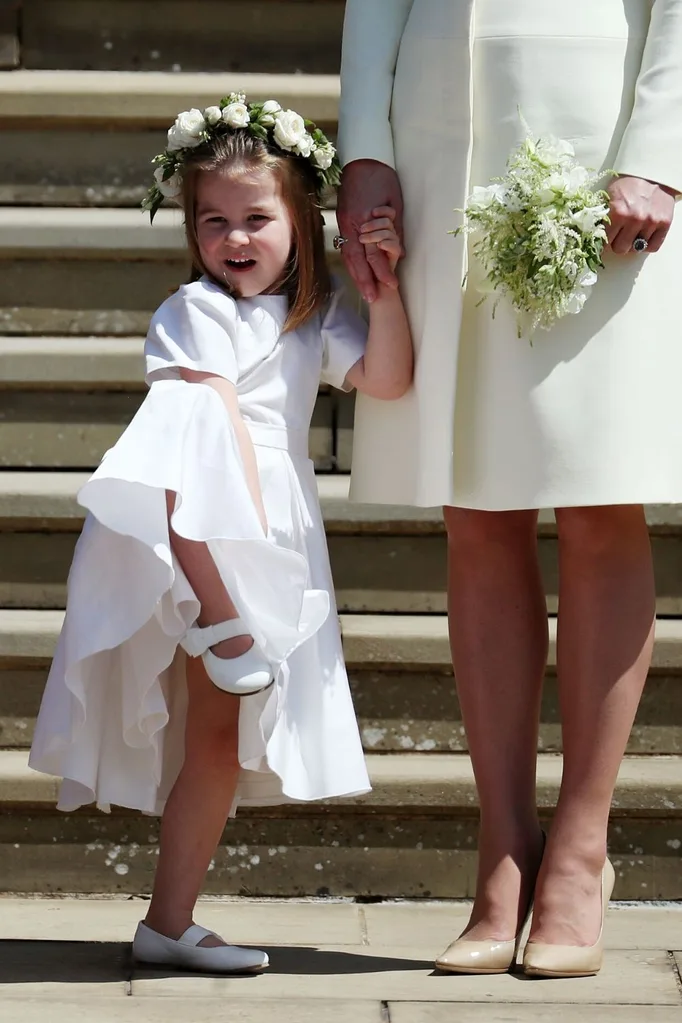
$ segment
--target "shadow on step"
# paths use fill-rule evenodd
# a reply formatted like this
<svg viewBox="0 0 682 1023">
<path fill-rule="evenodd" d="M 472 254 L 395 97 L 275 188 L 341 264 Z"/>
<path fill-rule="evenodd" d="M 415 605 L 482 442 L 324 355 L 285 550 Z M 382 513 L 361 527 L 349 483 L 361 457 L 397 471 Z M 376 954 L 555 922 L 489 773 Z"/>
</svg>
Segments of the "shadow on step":
<svg viewBox="0 0 682 1023">
<path fill-rule="evenodd" d="M 13 940 L 0 940 L 0 987 L 16 984 L 118 984 L 132 978 L 133 972 L 139 975 L 159 977 L 175 976 L 183 972 L 134 962 L 130 942 L 93 942 Z M 368 948 L 364 954 L 349 950 L 329 950 L 303 946 L 287 947 L 262 946 L 269 956 L 271 964 L 268 975 L 330 976 L 432 970 L 433 960 L 382 956 Z"/>
</svg>

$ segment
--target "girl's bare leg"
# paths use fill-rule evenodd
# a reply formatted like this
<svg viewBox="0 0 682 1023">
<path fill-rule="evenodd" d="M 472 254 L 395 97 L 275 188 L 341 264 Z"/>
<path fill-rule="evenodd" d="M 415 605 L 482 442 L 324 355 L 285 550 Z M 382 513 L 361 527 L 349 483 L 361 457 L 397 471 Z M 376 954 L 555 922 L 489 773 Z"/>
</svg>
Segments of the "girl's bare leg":
<svg viewBox="0 0 682 1023">
<path fill-rule="evenodd" d="M 169 526 L 172 549 L 188 579 L 201 605 L 198 622 L 202 628 L 239 617 L 238 612 L 227 591 L 213 559 L 205 543 L 186 539 L 178 535 Z M 218 643 L 211 649 L 216 656 L 230 658 L 240 656 L 253 646 L 253 640 L 248 634 Z M 167 505 L 169 521 L 175 505 L 175 493 L 167 492 Z"/>
<path fill-rule="evenodd" d="M 239 699 L 216 688 L 207 677 L 201 659 L 187 659 L 188 708 L 185 737 L 185 761 L 169 798 L 162 818 L 159 859 L 151 901 L 145 922 L 152 929 L 176 940 L 192 923 L 194 908 L 211 861 L 218 845 L 232 804 L 239 774 L 238 741 Z M 222 944 L 214 938 L 206 938 L 199 944 L 206 946 Z"/>
<path fill-rule="evenodd" d="M 512 939 L 525 915 L 541 856 L 542 840 L 536 807 L 536 761 L 541 691 L 548 649 L 547 615 L 539 568 L 536 537 L 537 511 L 495 513 L 445 508 L 449 545 L 449 615 L 451 646 L 458 692 L 478 790 L 481 813 L 478 877 L 476 899 L 467 935 L 471 940 Z"/>
<path fill-rule="evenodd" d="M 614 787 L 650 665 L 654 637 L 655 591 L 649 538 L 643 508 L 636 506 L 557 510 L 560 551 L 560 604 L 558 646 L 558 669 L 563 731 L 564 765 L 560 796 L 538 885 L 533 922 L 533 940 L 560 945 L 593 945 L 601 927 L 601 874 L 606 854 L 607 826 Z"/>
</svg>

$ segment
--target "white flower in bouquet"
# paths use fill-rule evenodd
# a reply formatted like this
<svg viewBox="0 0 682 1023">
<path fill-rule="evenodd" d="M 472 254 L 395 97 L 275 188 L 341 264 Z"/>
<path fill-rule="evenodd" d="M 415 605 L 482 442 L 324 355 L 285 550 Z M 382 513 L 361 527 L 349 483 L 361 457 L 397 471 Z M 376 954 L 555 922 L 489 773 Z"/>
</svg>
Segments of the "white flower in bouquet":
<svg viewBox="0 0 682 1023">
<path fill-rule="evenodd" d="M 601 266 L 609 213 L 608 194 L 596 187 L 603 174 L 594 174 L 578 164 L 571 143 L 550 137 L 534 140 L 529 131 L 526 139 L 509 157 L 506 176 L 485 187 L 475 186 L 464 210 L 465 222 L 454 234 L 472 235 L 474 252 L 486 273 L 481 292 L 496 295 L 492 314 L 503 297 L 509 300 L 516 311 L 519 337 L 526 331 L 531 338 L 537 329 L 549 329 L 563 316 L 580 312 L 597 280 L 597 271 Z"/>
<path fill-rule="evenodd" d="M 196 147 L 201 141 L 206 128 L 206 120 L 200 110 L 194 108 L 190 110 L 181 112 L 177 117 L 174 124 L 168 131 L 168 150 L 173 151 Z"/>
</svg>

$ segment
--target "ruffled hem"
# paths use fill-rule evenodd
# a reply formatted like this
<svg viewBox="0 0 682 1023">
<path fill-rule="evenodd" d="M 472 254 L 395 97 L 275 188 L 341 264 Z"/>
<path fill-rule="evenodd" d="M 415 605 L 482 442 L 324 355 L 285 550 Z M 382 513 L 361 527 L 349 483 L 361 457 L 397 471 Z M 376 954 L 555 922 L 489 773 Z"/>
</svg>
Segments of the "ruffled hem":
<svg viewBox="0 0 682 1023">
<path fill-rule="evenodd" d="M 286 683 L 285 661 L 323 626 L 331 606 L 328 592 L 309 588 L 309 568 L 305 557 L 266 538 L 247 487 L 236 437 L 220 397 L 210 387 L 178 381 L 155 382 L 133 422 L 79 494 L 79 503 L 89 511 L 70 574 L 67 612 L 37 725 L 30 763 L 35 770 L 65 778 L 59 807 L 70 810 L 93 801 L 105 809 L 112 803 L 156 814 L 167 796 L 178 770 L 164 770 L 164 763 L 181 764 L 182 754 L 164 736 L 173 702 L 186 698 L 173 673 L 178 644 L 197 616 L 200 607 L 186 577 L 171 554 L 165 491 L 178 493 L 172 528 L 186 539 L 206 542 L 240 616 L 273 667 L 277 682 L 258 714 L 262 729 L 274 727 Z"/>
</svg>

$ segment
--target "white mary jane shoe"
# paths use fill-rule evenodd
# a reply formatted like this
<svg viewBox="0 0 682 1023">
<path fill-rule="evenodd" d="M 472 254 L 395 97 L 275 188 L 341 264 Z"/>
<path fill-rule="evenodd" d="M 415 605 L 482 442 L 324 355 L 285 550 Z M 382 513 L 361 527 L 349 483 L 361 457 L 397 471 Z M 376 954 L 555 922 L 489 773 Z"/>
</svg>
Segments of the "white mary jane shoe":
<svg viewBox="0 0 682 1023">
<path fill-rule="evenodd" d="M 228 945 L 209 947 L 199 946 L 199 942 L 209 936 L 219 936 L 200 926 L 193 923 L 177 941 L 167 937 L 148 927 L 144 922 L 139 922 L 133 943 L 133 953 L 136 960 L 145 963 L 213 973 L 256 973 L 268 968 L 269 962 L 267 954 L 260 950 Z"/>
<path fill-rule="evenodd" d="M 222 691 L 239 696 L 251 695 L 267 689 L 274 681 L 271 666 L 255 644 L 242 655 L 232 658 L 221 658 L 212 653 L 210 648 L 225 640 L 250 634 L 240 617 L 203 628 L 195 626 L 189 629 L 180 644 L 189 655 L 195 657 L 201 656 L 209 679 Z"/>
</svg>

